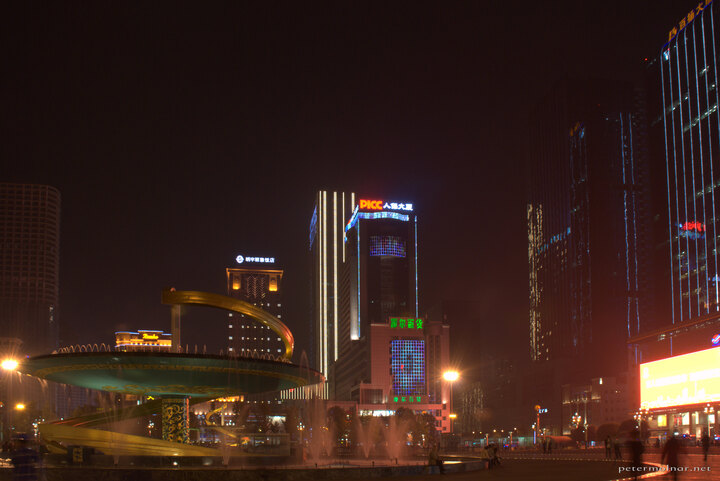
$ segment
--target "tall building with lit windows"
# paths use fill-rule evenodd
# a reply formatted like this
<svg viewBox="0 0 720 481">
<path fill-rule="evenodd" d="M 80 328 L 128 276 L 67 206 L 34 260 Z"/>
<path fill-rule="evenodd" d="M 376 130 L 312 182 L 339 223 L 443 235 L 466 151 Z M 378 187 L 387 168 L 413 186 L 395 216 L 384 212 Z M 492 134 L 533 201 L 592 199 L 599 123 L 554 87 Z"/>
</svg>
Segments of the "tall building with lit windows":
<svg viewBox="0 0 720 481">
<path fill-rule="evenodd" d="M 274 257 L 262 257 L 243 255 L 238 255 L 235 259 L 235 266 L 226 269 L 227 287 L 228 296 L 245 301 L 261 308 L 282 321 L 282 282 L 283 270 L 275 267 L 276 261 Z M 242 314 L 234 313 L 228 313 L 228 352 L 245 357 L 280 356 L 284 351 L 284 343 L 270 328 Z"/>
<path fill-rule="evenodd" d="M 336 399 L 352 399 L 361 397 L 361 393 L 356 392 L 361 384 L 369 382 L 372 351 L 370 343 L 370 325 L 385 323 L 393 316 L 400 317 L 417 318 L 419 311 L 418 296 L 417 217 L 412 203 L 378 200 L 360 199 L 344 228 L 346 259 L 341 272 L 340 285 L 340 305 L 338 359 L 332 367 L 331 378 Z"/>
<path fill-rule="evenodd" d="M 58 338 L 59 264 L 60 232 L 60 194 L 58 190 L 48 185 L 0 183 L 0 326 L 3 338 L 19 339 L 21 343 L 19 348 L 22 353 L 31 355 L 46 354 L 57 348 Z M 7 339 L 2 345 L 9 345 Z"/>
<path fill-rule="evenodd" d="M 662 123 L 665 133 L 665 157 L 667 189 L 668 239 L 670 245 L 668 261 L 671 274 L 672 304 L 672 323 L 695 321 L 704 317 L 717 318 L 720 311 L 720 281 L 718 261 L 718 215 L 720 211 L 720 115 L 719 108 L 717 58 L 720 53 L 718 22 L 719 8 L 717 2 L 705 1 L 688 3 L 692 9 L 669 30 L 668 39 L 661 49 L 659 59 L 663 105 Z"/>
<path fill-rule="evenodd" d="M 644 93 L 632 84 L 601 79 L 566 79 L 555 86 L 533 115 L 530 128 L 529 157 L 530 188 L 527 209 L 529 277 L 529 348 L 534 367 L 529 380 L 531 397 L 526 404 L 548 407 L 548 421 L 560 431 L 567 420 L 561 420 L 561 386 L 605 375 L 616 375 L 627 369 L 626 339 L 638 333 L 651 318 L 653 295 L 651 263 L 653 246 L 649 164 Z"/>
<path fill-rule="evenodd" d="M 341 351 L 348 350 L 342 346 L 349 341 L 358 340 L 366 334 L 369 324 L 386 320 L 391 316 L 417 316 L 419 308 L 418 302 L 417 249 L 417 219 L 413 204 L 360 199 L 344 229 L 347 250 L 342 291 L 349 293 L 341 299 L 345 309 L 340 323 Z"/>
<path fill-rule="evenodd" d="M 344 230 L 346 223 L 356 206 L 355 194 L 335 191 L 318 191 L 315 196 L 315 202 L 309 226 L 309 249 L 312 255 L 311 280 L 311 322 L 312 338 L 310 358 L 314 368 L 327 377 L 329 372 L 329 366 L 339 358 L 340 286 L 343 267 L 347 259 L 344 238 Z"/>
</svg>

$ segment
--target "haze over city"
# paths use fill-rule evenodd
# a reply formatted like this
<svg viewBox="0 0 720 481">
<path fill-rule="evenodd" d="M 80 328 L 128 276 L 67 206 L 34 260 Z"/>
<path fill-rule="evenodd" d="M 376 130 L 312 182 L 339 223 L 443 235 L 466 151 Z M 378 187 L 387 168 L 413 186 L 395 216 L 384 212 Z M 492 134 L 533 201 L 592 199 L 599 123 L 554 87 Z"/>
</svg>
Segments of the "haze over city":
<svg viewBox="0 0 720 481">
<path fill-rule="evenodd" d="M 104 409 L 104 403 L 142 407 L 141 435 L 185 446 L 163 446 L 162 456 L 214 456 L 229 445 L 226 436 L 273 434 L 287 461 L 314 464 L 364 452 L 364 462 L 422 459 L 441 470 L 443 456 L 472 456 L 482 448 L 482 470 L 498 464 L 497 449 L 538 454 L 555 448 L 596 450 L 587 461 L 618 460 L 621 444 L 635 466 L 640 443 L 654 462 L 668 463 L 666 449 L 676 437 L 688 447 L 720 443 L 716 430 L 720 396 L 715 367 L 720 358 L 720 280 L 716 225 L 719 146 L 717 4 L 704 1 L 496 2 L 232 2 L 16 3 L 4 7 L 1 23 L 0 128 L 0 352 L 10 373 L 0 384 L 0 407 L 35 397 L 24 426 L 48 425 L 46 438 L 61 445 L 71 442 L 51 424 Z M 99 346 L 130 360 L 101 374 L 83 371 L 91 362 Z M 132 379 L 134 362 L 151 370 L 236 372 L 202 380 L 187 373 Z M 18 433 L 23 408 L 0 410 L 0 443 Z M 15 372 L 45 380 L 33 387 L 12 391 Z M 159 423 L 171 400 L 177 401 L 183 419 Z M 335 437 L 332 449 L 308 433 L 325 429 Z M 218 422 L 213 398 L 232 405 Z M 155 360 L 139 362 L 132 357 L 147 350 Z M 686 379 L 703 379 L 708 384 L 684 386 Z M 406 454 L 390 446 L 404 438 Z"/>
<path fill-rule="evenodd" d="M 302 5 L 290 2 L 280 7 L 260 4 L 170 5 L 12 5 L 2 30 L 7 75 L 3 76 L 4 181 L 47 183 L 60 189 L 63 199 L 61 254 L 61 338 L 66 345 L 111 338 L 114 330 L 167 326 L 169 315 L 158 299 L 162 287 L 223 290 L 225 269 L 240 252 L 276 256 L 286 271 L 288 324 L 297 334 L 299 350 L 308 349 L 302 328 L 308 320 L 307 232 L 314 189 L 352 190 L 367 197 L 388 196 L 415 202 L 419 216 L 422 310 L 444 299 L 475 299 L 485 306 L 478 315 L 493 327 L 495 341 L 523 356 L 527 351 L 527 263 L 525 193 L 523 137 L 530 107 L 563 73 L 628 77 L 642 69 L 643 58 L 656 54 L 668 26 L 676 20 L 672 2 L 513 4 L 499 2 L 447 5 L 356 4 Z M 206 341 L 220 346 L 217 336 Z"/>
</svg>

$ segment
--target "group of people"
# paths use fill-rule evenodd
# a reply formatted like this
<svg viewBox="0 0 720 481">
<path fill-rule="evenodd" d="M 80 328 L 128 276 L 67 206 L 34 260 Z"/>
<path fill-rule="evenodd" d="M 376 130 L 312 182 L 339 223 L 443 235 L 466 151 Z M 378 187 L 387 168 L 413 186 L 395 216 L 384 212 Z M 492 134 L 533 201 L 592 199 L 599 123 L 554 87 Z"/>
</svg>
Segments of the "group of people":
<svg viewBox="0 0 720 481">
<path fill-rule="evenodd" d="M 663 447 L 661 455 L 661 463 L 667 466 L 668 471 L 672 474 L 673 479 L 677 479 L 680 471 L 680 456 L 684 450 L 681 440 L 673 434 L 668 438 Z M 630 455 L 632 467 L 642 468 L 642 456 L 645 450 L 644 444 L 639 440 L 639 431 L 635 430 L 630 433 L 630 438 L 626 445 Z M 609 460 L 611 451 L 614 447 L 615 455 L 615 459 L 621 459 L 620 451 L 621 443 L 617 440 L 607 436 L 605 440 L 605 455 Z M 701 438 L 700 443 L 703 453 L 704 459 L 706 462 L 710 445 L 710 437 L 706 431 Z M 634 471 L 636 478 L 642 471 Z"/>
<path fill-rule="evenodd" d="M 492 469 L 495 465 L 496 466 L 500 465 L 500 458 L 497 454 L 498 450 L 498 446 L 493 443 L 489 443 L 485 448 L 485 454 L 487 458 L 487 463 L 488 469 Z"/>
<path fill-rule="evenodd" d="M 604 439 L 605 451 L 605 459 L 611 459 L 614 452 L 614 459 L 619 460 L 622 458 L 621 448 L 621 444 L 618 439 L 614 439 L 609 435 Z"/>
</svg>

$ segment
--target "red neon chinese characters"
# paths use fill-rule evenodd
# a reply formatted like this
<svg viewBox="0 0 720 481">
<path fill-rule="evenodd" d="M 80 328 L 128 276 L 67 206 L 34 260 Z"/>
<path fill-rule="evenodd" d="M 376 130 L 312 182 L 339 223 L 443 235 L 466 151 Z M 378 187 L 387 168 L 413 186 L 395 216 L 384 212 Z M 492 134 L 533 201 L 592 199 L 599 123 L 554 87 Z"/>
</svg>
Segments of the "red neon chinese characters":
<svg viewBox="0 0 720 481">
<path fill-rule="evenodd" d="M 693 221 L 691 222 L 685 222 L 682 227 L 683 230 L 693 230 L 699 232 L 703 232 L 705 231 L 705 227 L 703 223 L 698 221 Z"/>
<path fill-rule="evenodd" d="M 383 200 L 369 200 L 361 199 L 359 202 L 359 209 L 378 210 L 383 210 Z"/>
</svg>

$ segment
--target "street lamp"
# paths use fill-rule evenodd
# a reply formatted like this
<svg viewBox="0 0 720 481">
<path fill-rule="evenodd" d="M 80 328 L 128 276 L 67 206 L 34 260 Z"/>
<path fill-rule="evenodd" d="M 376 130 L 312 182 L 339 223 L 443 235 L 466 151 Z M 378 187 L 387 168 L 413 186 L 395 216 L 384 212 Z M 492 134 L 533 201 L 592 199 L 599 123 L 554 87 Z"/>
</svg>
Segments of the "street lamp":
<svg viewBox="0 0 720 481">
<path fill-rule="evenodd" d="M 572 423 L 576 429 L 577 428 L 578 428 L 582 419 L 582 415 L 581 417 L 577 412 L 572 416 Z"/>
<path fill-rule="evenodd" d="M 13 359 L 4 359 L 0 365 L 3 370 L 10 371 L 15 371 L 18 365 L 17 361 Z"/>
<path fill-rule="evenodd" d="M 18 361 L 12 358 L 7 358 L 0 362 L 0 367 L 9 374 L 6 379 L 7 385 L 7 396 L 6 403 L 12 403 L 12 388 L 14 373 L 19 364 Z M 0 435 L 4 438 L 5 434 L 6 434 L 5 429 L 12 430 L 12 410 L 6 408 L 5 417 L 5 422 L 7 426 Z"/>
<path fill-rule="evenodd" d="M 448 370 L 443 373 L 443 379 L 449 383 L 450 387 L 450 402 L 448 411 L 452 414 L 449 414 L 450 422 L 450 433 L 453 433 L 453 421 L 457 416 L 453 412 L 453 383 L 459 379 L 459 372 L 454 370 Z"/>
</svg>

